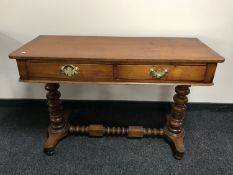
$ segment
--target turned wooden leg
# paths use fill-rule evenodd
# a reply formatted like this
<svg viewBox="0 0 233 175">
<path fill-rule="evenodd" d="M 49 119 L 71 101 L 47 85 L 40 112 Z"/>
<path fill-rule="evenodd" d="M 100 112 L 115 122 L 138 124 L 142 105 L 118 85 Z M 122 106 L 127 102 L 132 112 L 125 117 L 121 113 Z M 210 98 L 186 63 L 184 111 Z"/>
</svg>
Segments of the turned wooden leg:
<svg viewBox="0 0 233 175">
<path fill-rule="evenodd" d="M 173 149 L 174 155 L 177 159 L 181 159 L 184 155 L 185 151 L 184 144 L 184 138 L 185 132 L 183 126 L 182 127 L 183 122 L 184 114 L 186 110 L 186 106 L 188 101 L 187 95 L 189 94 L 190 90 L 189 91 L 189 86 L 184 85 L 180 85 L 175 88 L 176 93 L 173 98 L 174 99 L 174 103 L 172 106 L 171 112 L 167 117 L 167 123 L 164 130 L 165 130 L 164 135 L 167 140 L 171 143 Z"/>
<path fill-rule="evenodd" d="M 69 126 L 67 121 L 67 117 L 63 112 L 62 105 L 60 99 L 59 99 L 61 95 L 59 91 L 58 92 L 59 84 L 55 83 L 49 83 L 45 85 L 45 88 L 48 92 L 46 96 L 48 101 L 48 108 L 50 119 L 50 125 L 48 128 L 48 136 L 47 140 L 45 144 L 44 151 L 47 155 L 53 155 L 56 146 L 62 138 L 64 138 L 68 133 Z"/>
</svg>

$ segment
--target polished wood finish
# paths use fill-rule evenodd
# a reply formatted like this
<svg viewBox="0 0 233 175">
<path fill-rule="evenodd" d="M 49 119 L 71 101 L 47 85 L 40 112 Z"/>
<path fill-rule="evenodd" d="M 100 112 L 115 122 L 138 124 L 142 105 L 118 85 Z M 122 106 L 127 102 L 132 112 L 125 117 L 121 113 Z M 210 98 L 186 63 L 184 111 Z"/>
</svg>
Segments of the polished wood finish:
<svg viewBox="0 0 233 175">
<path fill-rule="evenodd" d="M 212 82 L 215 74 L 217 64 L 215 63 L 211 63 L 213 64 L 208 64 L 207 67 L 205 77 L 204 82 Z"/>
<path fill-rule="evenodd" d="M 42 79 L 30 80 L 25 80 L 19 79 L 20 82 L 31 83 L 61 83 L 78 84 L 88 84 L 93 85 L 91 84 L 107 85 L 111 84 L 122 85 L 139 85 L 137 84 L 146 85 L 151 85 L 155 84 L 164 85 L 184 85 L 201 86 L 212 86 L 213 84 L 213 82 L 209 83 L 196 82 L 184 81 L 182 82 L 178 81 L 174 81 L 170 82 L 159 80 L 160 81 L 154 80 L 149 80 L 137 82 L 130 80 L 131 81 L 122 79 L 118 81 L 107 81 L 109 82 L 98 80 L 100 81 L 85 81 L 81 80 L 77 82 L 78 81 L 66 81 L 57 79 L 53 80 Z"/>
<path fill-rule="evenodd" d="M 104 135 L 116 135 L 114 136 L 126 135 L 133 138 L 141 138 L 145 136 L 161 136 L 167 139 L 171 144 L 176 158 L 181 159 L 184 154 L 184 135 L 183 120 L 186 109 L 186 105 L 188 101 L 189 87 L 197 85 L 202 86 L 212 85 L 215 72 L 218 63 L 223 62 L 224 58 L 215 52 L 196 38 L 166 38 L 144 37 L 95 37 L 73 36 L 40 36 L 10 54 L 9 58 L 16 59 L 20 77 L 20 81 L 27 82 L 42 83 L 46 83 L 45 89 L 48 91 L 47 95 L 50 120 L 50 125 L 48 131 L 48 138 L 45 145 L 44 150 L 48 155 L 53 155 L 56 146 L 69 132 L 75 134 L 87 134 L 90 136 L 100 137 Z M 62 105 L 60 100 L 59 83 L 99 83 L 106 84 L 110 83 L 119 84 L 149 84 L 176 85 L 175 91 L 174 102 L 171 112 L 167 117 L 167 123 L 164 127 L 159 129 L 153 128 L 144 128 L 143 126 L 113 127 L 105 126 L 98 124 L 93 124 L 86 126 L 69 126 L 68 119 L 68 114 L 63 112 Z"/>
<path fill-rule="evenodd" d="M 67 64 L 61 63 L 27 63 L 27 65 L 28 75 L 30 79 L 41 79 L 45 78 L 50 79 L 55 79 L 72 81 L 83 80 L 89 81 L 94 80 L 111 80 L 113 77 L 113 67 L 112 65 L 92 64 L 71 64 L 79 68 L 79 72 L 77 75 L 69 77 L 61 73 L 61 69 L 60 71 L 61 66 L 65 65 Z M 42 70 L 44 71 L 42 73 L 41 69 Z"/>
<path fill-rule="evenodd" d="M 63 82 L 70 83 L 92 82 L 113 83 L 129 84 L 134 83 L 138 84 L 151 83 L 176 84 L 179 85 L 179 84 L 198 85 L 211 85 L 212 83 L 217 64 L 215 63 L 206 64 L 204 63 L 200 64 L 174 63 L 144 65 L 132 64 L 119 64 L 101 63 L 95 64 L 91 63 L 87 64 L 70 61 L 55 62 L 53 61 L 44 62 L 40 61 L 22 60 L 17 60 L 18 67 L 20 74 L 20 81 L 29 82 L 57 83 Z M 72 65 L 76 66 L 80 68 L 80 72 L 76 75 L 69 77 L 62 74 L 60 68 L 65 65 Z M 154 78 L 150 73 L 150 68 L 164 68 L 168 69 L 168 73 L 166 77 L 159 79 Z"/>
<path fill-rule="evenodd" d="M 44 151 L 45 153 L 49 155 L 53 155 L 54 153 L 55 146 L 56 146 L 58 142 L 68 134 L 68 131 L 69 125 L 67 121 L 67 117 L 64 115 L 61 102 L 59 99 L 61 95 L 59 91 L 58 92 L 59 84 L 53 83 L 49 83 L 45 85 L 45 88 L 48 92 L 46 96 L 48 100 L 48 108 L 50 119 L 50 125 L 48 129 L 48 138 L 45 144 Z"/>
<path fill-rule="evenodd" d="M 163 136 L 164 134 L 164 129 L 160 128 L 161 129 L 153 128 L 145 128 L 142 126 L 128 126 L 127 128 L 125 127 L 113 127 L 105 126 L 97 124 L 92 124 L 88 126 L 70 126 L 69 131 L 72 134 L 88 134 L 89 136 L 96 137 L 101 137 L 105 135 L 116 136 L 124 136 L 126 135 L 131 138 L 141 138 L 145 136 L 150 137 L 159 136 Z"/>
<path fill-rule="evenodd" d="M 182 126 L 183 125 L 184 113 L 185 113 L 188 101 L 187 95 L 190 93 L 189 86 L 176 86 L 175 91 L 177 92 L 176 93 L 173 98 L 174 99 L 174 103 L 172 106 L 171 112 L 168 116 L 167 119 L 167 123 L 165 129 L 165 136 L 171 143 L 173 147 L 175 157 L 178 159 L 180 159 L 183 157 L 184 153 L 184 145 L 183 141 L 184 137 L 184 130 Z"/>
<path fill-rule="evenodd" d="M 205 77 L 206 67 L 205 65 L 197 66 L 184 66 L 178 65 L 180 66 L 172 65 L 119 65 L 117 68 L 117 78 L 120 79 L 139 80 L 156 80 L 150 73 L 150 69 L 155 67 L 156 68 L 166 68 L 168 71 L 168 75 L 163 78 L 161 78 L 161 80 L 172 81 L 203 81 Z"/>
<path fill-rule="evenodd" d="M 17 64 L 19 72 L 19 75 L 21 79 L 28 79 L 28 75 L 26 63 L 26 60 L 22 60 L 18 61 L 17 59 Z"/>
<path fill-rule="evenodd" d="M 133 62 L 131 61 L 140 62 L 189 62 L 221 62 L 225 61 L 222 57 L 196 38 L 169 38 L 161 37 L 163 38 L 155 37 L 107 37 L 85 36 L 39 36 L 33 40 L 9 55 L 12 59 L 38 59 L 42 60 L 46 59 L 55 60 L 59 59 L 83 61 L 104 61 Z"/>
</svg>

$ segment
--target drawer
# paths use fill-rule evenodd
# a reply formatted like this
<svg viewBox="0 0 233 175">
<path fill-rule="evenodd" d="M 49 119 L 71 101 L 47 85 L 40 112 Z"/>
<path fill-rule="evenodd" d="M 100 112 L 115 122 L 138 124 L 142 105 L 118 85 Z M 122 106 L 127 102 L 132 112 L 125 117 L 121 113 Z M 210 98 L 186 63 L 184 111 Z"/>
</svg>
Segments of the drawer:
<svg viewBox="0 0 233 175">
<path fill-rule="evenodd" d="M 118 65 L 117 68 L 117 77 L 118 79 L 139 80 L 152 80 L 181 81 L 203 81 L 205 76 L 206 69 L 206 65 L 192 65 L 194 66 L 186 65 Z"/>
<path fill-rule="evenodd" d="M 71 81 L 80 80 L 91 80 L 108 79 L 112 79 L 113 77 L 113 67 L 112 65 L 102 64 L 77 64 L 57 63 L 39 63 L 29 62 L 27 63 L 27 67 L 28 75 L 29 79 L 34 79 L 38 78 L 43 79 L 55 79 Z"/>
</svg>

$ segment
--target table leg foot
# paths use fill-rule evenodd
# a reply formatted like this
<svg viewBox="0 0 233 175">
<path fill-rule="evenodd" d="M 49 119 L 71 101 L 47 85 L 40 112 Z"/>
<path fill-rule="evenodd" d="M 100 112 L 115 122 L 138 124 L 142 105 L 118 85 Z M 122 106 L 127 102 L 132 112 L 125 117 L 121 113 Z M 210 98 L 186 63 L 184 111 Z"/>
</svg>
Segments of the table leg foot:
<svg viewBox="0 0 233 175">
<path fill-rule="evenodd" d="M 52 148 L 44 148 L 44 153 L 49 156 L 53 156 L 55 152 L 55 148 L 54 147 Z"/>
<path fill-rule="evenodd" d="M 165 128 L 164 136 L 168 141 L 171 145 L 173 152 L 175 158 L 179 160 L 181 160 L 183 157 L 185 153 L 184 141 L 184 137 L 185 133 L 183 129 L 182 128 L 181 133 L 177 134 L 172 133 L 170 132 L 166 129 Z"/>
<path fill-rule="evenodd" d="M 48 137 L 44 147 L 44 154 L 45 152 L 48 156 L 52 156 L 54 154 L 56 146 L 63 138 L 67 136 L 69 127 L 68 123 L 64 128 L 58 131 L 54 131 L 50 126 L 48 129 Z"/>
</svg>

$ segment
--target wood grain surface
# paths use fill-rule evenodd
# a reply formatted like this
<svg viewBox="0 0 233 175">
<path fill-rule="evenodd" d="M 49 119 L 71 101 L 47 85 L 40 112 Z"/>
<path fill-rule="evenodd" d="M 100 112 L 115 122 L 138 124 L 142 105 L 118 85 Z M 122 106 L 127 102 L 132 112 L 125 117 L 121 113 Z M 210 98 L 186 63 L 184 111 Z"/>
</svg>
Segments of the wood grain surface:
<svg viewBox="0 0 233 175">
<path fill-rule="evenodd" d="M 112 65 L 90 64 L 71 64 L 79 68 L 79 73 L 76 75 L 70 77 L 63 74 L 62 74 L 60 69 L 63 65 L 67 65 L 66 64 L 58 63 L 32 63 L 28 62 L 27 65 L 28 74 L 29 78 L 33 79 L 40 78 L 45 78 L 49 79 L 58 78 L 61 80 L 73 81 L 80 80 L 90 80 L 110 79 L 110 81 L 113 77 L 113 67 Z"/>
<path fill-rule="evenodd" d="M 83 61 L 83 60 L 90 61 L 107 61 L 111 60 L 111 62 L 117 61 L 124 62 L 136 61 L 137 62 L 187 62 L 223 62 L 225 59 L 196 38 L 168 38 L 146 37 L 106 37 L 84 36 L 39 36 L 30 42 L 10 54 L 9 57 L 15 59 L 44 59 L 49 58 L 50 60 L 55 59 L 73 59 Z"/>
<path fill-rule="evenodd" d="M 159 79 L 161 80 L 174 81 L 201 81 L 203 80 L 205 76 L 206 66 L 182 66 L 164 65 L 121 65 L 117 66 L 117 78 L 121 79 L 148 80 L 157 80 L 152 76 L 150 74 L 150 69 L 155 67 L 156 68 L 163 68 L 168 70 L 168 75 L 163 78 Z"/>
</svg>

